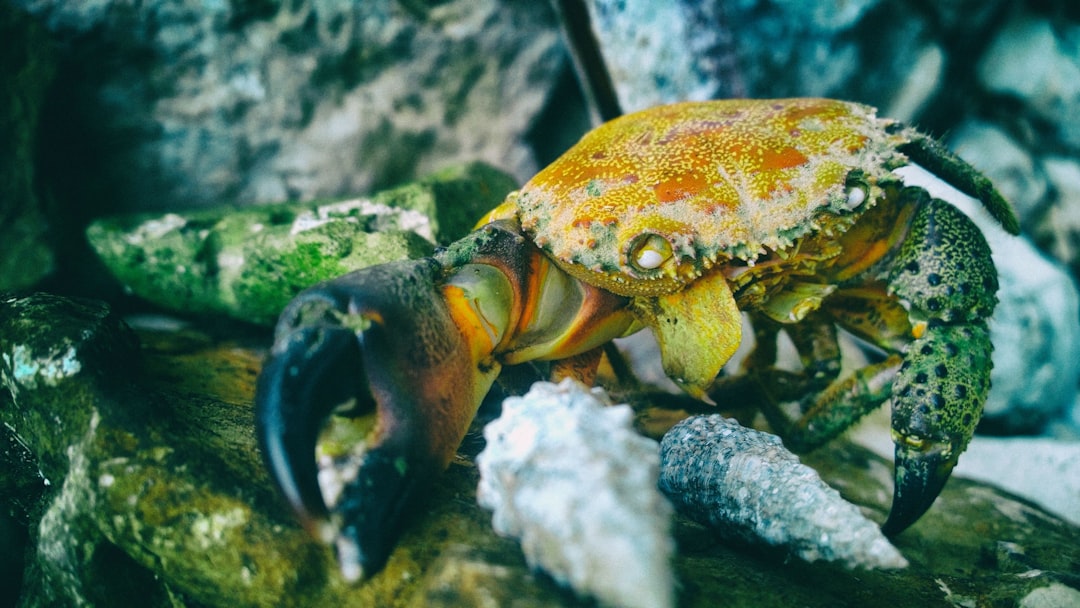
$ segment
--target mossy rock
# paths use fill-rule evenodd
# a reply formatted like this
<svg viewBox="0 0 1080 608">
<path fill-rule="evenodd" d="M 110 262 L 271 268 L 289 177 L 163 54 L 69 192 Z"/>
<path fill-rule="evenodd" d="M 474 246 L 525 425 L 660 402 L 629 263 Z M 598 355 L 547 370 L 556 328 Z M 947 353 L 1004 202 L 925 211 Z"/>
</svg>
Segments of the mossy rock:
<svg viewBox="0 0 1080 608">
<path fill-rule="evenodd" d="M 515 185 L 511 178 L 491 167 L 477 163 L 445 170 L 418 181 L 378 193 L 367 198 L 235 208 L 230 206 L 209 210 L 159 215 L 140 214 L 99 219 L 87 228 L 87 239 L 108 268 L 130 292 L 170 311 L 199 314 L 218 314 L 262 325 L 271 324 L 289 300 L 306 287 L 370 265 L 429 255 L 437 244 L 444 244 L 462 236 L 483 213 L 498 204 Z"/>
<path fill-rule="evenodd" d="M 528 570 L 517 544 L 492 533 L 489 514 L 475 503 L 477 472 L 470 459 L 477 452 L 478 428 L 469 435 L 460 457 L 436 483 L 422 509 L 414 514 L 386 568 L 363 583 L 351 585 L 342 580 L 330 549 L 309 537 L 286 511 L 261 463 L 254 434 L 253 388 L 270 336 L 247 326 L 167 332 L 128 329 L 104 304 L 39 295 L 0 299 L 0 427 L 23 448 L 0 451 L 3 508 L 22 514 L 27 546 L 10 548 L 27 555 L 19 606 L 67 605 L 216 606 L 460 606 L 487 603 L 528 607 L 593 605 L 558 587 L 549 577 Z M 894 541 L 912 565 L 897 571 L 852 571 L 826 563 L 805 563 L 777 549 L 734 544 L 683 518 L 676 518 L 678 606 L 856 606 L 885 604 L 902 608 L 1030 605 L 1035 600 L 1076 601 L 1080 530 L 1031 504 L 984 484 L 953 478 L 928 514 Z M 872 518 L 882 519 L 889 508 L 891 465 L 876 455 L 841 440 L 804 459 Z"/>
</svg>

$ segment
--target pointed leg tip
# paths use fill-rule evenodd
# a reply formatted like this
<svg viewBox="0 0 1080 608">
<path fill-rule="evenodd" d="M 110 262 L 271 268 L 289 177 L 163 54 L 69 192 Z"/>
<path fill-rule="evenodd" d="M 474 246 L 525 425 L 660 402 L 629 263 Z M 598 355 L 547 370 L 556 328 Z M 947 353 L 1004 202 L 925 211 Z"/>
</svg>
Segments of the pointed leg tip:
<svg viewBox="0 0 1080 608">
<path fill-rule="evenodd" d="M 927 509 L 917 510 L 910 510 L 899 508 L 895 503 L 891 509 L 888 517 L 881 527 L 882 533 L 887 537 L 892 538 L 907 530 L 913 524 L 924 514 Z"/>
<path fill-rule="evenodd" d="M 956 450 L 944 449 L 941 445 L 936 449 L 918 449 L 897 444 L 895 463 L 895 490 L 889 515 L 881 530 L 887 536 L 892 537 L 902 533 L 922 517 L 933 505 L 950 476 L 958 456 L 948 456 L 944 454 L 956 454 Z"/>
</svg>

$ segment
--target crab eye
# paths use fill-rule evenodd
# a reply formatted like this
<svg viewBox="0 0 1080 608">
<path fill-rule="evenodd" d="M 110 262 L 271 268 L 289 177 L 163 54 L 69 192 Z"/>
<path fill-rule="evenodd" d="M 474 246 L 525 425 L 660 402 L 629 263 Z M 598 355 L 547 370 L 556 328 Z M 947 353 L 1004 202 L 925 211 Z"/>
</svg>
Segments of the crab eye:
<svg viewBox="0 0 1080 608">
<path fill-rule="evenodd" d="M 629 253 L 630 264 L 637 269 L 645 271 L 656 269 L 673 256 L 672 247 L 669 241 L 660 235 L 650 233 L 641 235 L 631 245 Z"/>
<path fill-rule="evenodd" d="M 853 211 L 862 205 L 868 199 L 870 190 L 863 170 L 854 169 L 848 174 L 845 185 L 847 191 L 847 195 L 843 205 L 848 211 Z"/>
<path fill-rule="evenodd" d="M 857 208 L 866 200 L 867 196 L 866 190 L 861 186 L 853 186 L 848 192 L 845 205 L 848 210 L 853 210 Z"/>
</svg>

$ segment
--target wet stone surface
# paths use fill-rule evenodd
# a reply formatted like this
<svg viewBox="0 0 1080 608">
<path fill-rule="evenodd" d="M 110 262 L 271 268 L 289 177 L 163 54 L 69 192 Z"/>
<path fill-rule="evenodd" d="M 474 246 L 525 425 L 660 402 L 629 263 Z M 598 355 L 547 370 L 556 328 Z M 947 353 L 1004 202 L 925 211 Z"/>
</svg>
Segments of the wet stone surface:
<svg viewBox="0 0 1080 608">
<path fill-rule="evenodd" d="M 432 493 L 427 509 L 416 515 L 385 570 L 363 584 L 349 586 L 341 580 L 329 550 L 310 539 L 284 511 L 260 465 L 252 428 L 252 388 L 268 337 L 244 328 L 220 326 L 166 332 L 128 329 L 105 305 L 37 295 L 4 299 L 0 308 L 0 352 L 3 368 L 0 413 L 5 430 L 27 450 L 3 450 L 3 506 L 26 528 L 20 606 L 52 605 L 273 606 L 308 605 L 453 606 L 505 600 L 521 606 L 587 606 L 543 574 L 530 572 L 516 544 L 491 532 L 490 515 L 475 503 L 478 473 L 471 460 L 475 447 L 452 465 Z M 912 565 L 897 571 L 849 571 L 834 565 L 802 562 L 784 551 L 732 543 L 679 516 L 675 522 L 677 605 L 814 606 L 861 605 L 888 600 L 895 606 L 1016 605 L 1023 599 L 1075 595 L 1080 569 L 1080 530 L 1026 502 L 979 483 L 953 478 L 929 514 L 894 542 Z M 891 473 L 889 463 L 861 448 L 839 442 L 803 459 L 876 522 L 887 512 Z"/>
</svg>

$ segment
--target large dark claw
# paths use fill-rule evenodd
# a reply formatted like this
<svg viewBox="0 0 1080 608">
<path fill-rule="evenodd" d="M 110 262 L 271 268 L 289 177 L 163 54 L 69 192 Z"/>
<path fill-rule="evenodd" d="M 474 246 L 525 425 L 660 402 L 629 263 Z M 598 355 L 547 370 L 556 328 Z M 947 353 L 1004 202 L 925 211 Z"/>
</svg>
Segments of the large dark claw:
<svg viewBox="0 0 1080 608">
<path fill-rule="evenodd" d="M 375 572 L 385 564 L 402 528 L 402 519 L 422 498 L 432 479 L 447 466 L 494 374 L 479 373 L 468 342 L 453 321 L 436 283 L 437 269 L 429 259 L 364 269 L 308 290 L 291 302 L 279 321 L 272 351 L 259 379 L 256 398 L 257 432 L 268 469 L 305 528 L 318 538 L 335 546 L 344 576 L 352 581 Z M 365 411 L 377 411 L 375 429 L 347 459 L 316 464 L 316 444 L 327 419 L 336 411 Z"/>
<path fill-rule="evenodd" d="M 886 536 L 894 536 L 902 532 L 914 523 L 931 507 L 947 481 L 958 459 L 958 450 L 953 449 L 947 444 L 936 444 L 930 449 L 920 448 L 898 443 L 895 452 L 895 488 L 890 514 L 881 529 Z"/>
<path fill-rule="evenodd" d="M 285 334 L 263 369 L 258 381 L 256 427 L 264 458 L 270 472 L 288 503 L 300 517 L 302 523 L 315 535 L 317 523 L 329 516 L 317 481 L 317 470 L 314 458 L 317 438 L 326 419 L 337 406 L 355 398 L 364 387 L 354 379 L 363 374 L 359 337 L 348 329 L 337 327 L 307 327 Z"/>
</svg>

